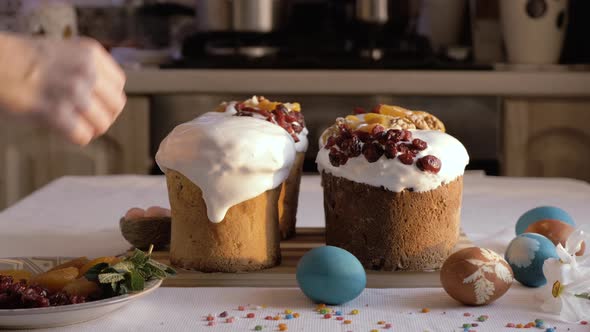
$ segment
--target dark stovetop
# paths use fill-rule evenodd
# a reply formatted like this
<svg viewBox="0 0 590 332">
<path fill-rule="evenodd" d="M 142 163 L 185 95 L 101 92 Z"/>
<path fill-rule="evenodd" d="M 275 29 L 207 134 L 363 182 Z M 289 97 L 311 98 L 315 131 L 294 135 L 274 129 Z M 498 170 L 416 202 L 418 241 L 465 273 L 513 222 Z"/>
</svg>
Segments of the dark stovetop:
<svg viewBox="0 0 590 332">
<path fill-rule="evenodd" d="M 348 69 L 445 70 L 493 70 L 490 65 L 476 65 L 468 61 L 456 61 L 433 54 L 428 41 L 420 36 L 400 36 L 396 38 L 366 39 L 358 38 L 354 41 L 337 35 L 321 35 L 306 39 L 292 35 L 288 38 L 283 35 L 237 35 L 215 33 L 217 34 L 196 34 L 183 41 L 182 58 L 161 68 L 200 68 L 223 69 Z M 242 55 L 236 55 L 236 51 L 244 47 L 270 47 L 274 47 L 274 54 L 257 57 L 250 57 Z M 375 49 L 383 55 L 378 59 L 372 59 L 363 55 Z M 212 55 L 211 50 L 215 51 L 216 47 L 223 52 L 234 52 L 227 55 Z"/>
</svg>

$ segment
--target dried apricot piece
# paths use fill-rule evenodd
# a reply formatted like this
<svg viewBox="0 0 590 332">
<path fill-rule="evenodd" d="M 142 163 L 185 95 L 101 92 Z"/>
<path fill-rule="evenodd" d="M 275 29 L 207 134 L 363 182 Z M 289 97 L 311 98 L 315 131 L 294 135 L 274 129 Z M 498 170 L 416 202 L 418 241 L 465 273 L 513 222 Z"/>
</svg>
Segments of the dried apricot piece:
<svg viewBox="0 0 590 332">
<path fill-rule="evenodd" d="M 0 270 L 0 275 L 7 276 L 11 276 L 15 281 L 24 280 L 28 280 L 31 278 L 32 274 L 31 272 L 24 270 Z"/>
<path fill-rule="evenodd" d="M 386 126 L 391 122 L 391 117 L 385 115 L 373 113 L 367 113 L 364 118 L 365 122 L 368 124 L 372 124 L 376 123 L 381 125 Z"/>
<path fill-rule="evenodd" d="M 396 117 L 406 117 L 409 113 L 410 115 L 411 111 L 401 107 L 392 105 L 385 105 L 381 104 L 378 110 L 379 114 L 391 116 Z"/>
<path fill-rule="evenodd" d="M 52 271 L 61 269 L 69 267 L 74 267 L 78 269 L 80 269 L 86 264 L 89 262 L 89 259 L 85 256 L 81 257 L 79 257 L 63 263 L 56 266 L 49 270 L 47 271 Z"/>
<path fill-rule="evenodd" d="M 100 296 L 102 291 L 98 284 L 94 282 L 88 280 L 84 277 L 73 280 L 63 287 L 63 291 L 70 295 L 82 296 L 87 297 L 91 296 L 96 297 Z"/>
<path fill-rule="evenodd" d="M 56 292 L 62 290 L 64 286 L 77 278 L 79 271 L 76 267 L 68 267 L 61 269 L 57 270 L 49 271 L 33 276 L 29 281 L 30 284 L 37 284 L 48 289 L 49 291 Z"/>
</svg>

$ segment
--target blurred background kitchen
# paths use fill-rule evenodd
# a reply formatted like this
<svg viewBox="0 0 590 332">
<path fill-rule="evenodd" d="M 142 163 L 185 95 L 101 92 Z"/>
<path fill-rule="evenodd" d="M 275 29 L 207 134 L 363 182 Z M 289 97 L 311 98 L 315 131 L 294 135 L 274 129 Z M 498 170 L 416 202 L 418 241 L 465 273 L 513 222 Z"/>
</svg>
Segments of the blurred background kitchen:
<svg viewBox="0 0 590 332">
<path fill-rule="evenodd" d="M 52 180 L 64 175 L 159 174 L 153 157 L 161 140 L 176 125 L 214 108 L 220 101 L 245 98 L 258 93 L 272 99 L 301 102 L 311 137 L 305 168 L 306 173 L 316 172 L 317 137 L 338 116 L 350 113 L 355 105 L 369 109 L 382 102 L 432 112 L 444 121 L 449 132 L 464 143 L 471 156 L 470 169 L 483 170 L 487 175 L 566 177 L 590 181 L 590 42 L 590 1 L 584 0 L 180 0 L 173 1 L 126 0 L 1 0 L 0 5 L 0 29 L 55 38 L 74 38 L 80 34 L 98 39 L 126 70 L 128 103 L 124 112 L 107 134 L 84 148 L 67 144 L 44 129 L 0 122 L 0 209 L 4 208 Z"/>
</svg>

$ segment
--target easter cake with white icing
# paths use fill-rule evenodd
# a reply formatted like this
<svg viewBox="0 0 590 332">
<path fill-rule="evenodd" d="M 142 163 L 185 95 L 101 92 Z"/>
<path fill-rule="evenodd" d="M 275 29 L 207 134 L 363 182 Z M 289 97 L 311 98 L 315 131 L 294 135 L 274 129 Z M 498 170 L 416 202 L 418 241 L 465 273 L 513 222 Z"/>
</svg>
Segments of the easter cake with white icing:
<svg viewBox="0 0 590 332">
<path fill-rule="evenodd" d="M 279 210 L 279 226 L 282 239 L 289 239 L 295 235 L 296 225 L 296 219 L 301 178 L 305 156 L 308 146 L 308 130 L 306 127 L 304 117 L 301 111 L 301 105 L 298 103 L 284 103 L 273 101 L 261 96 L 259 97 L 254 96 L 242 102 L 224 102 L 218 107 L 217 111 L 222 113 L 245 117 L 251 117 L 267 121 L 279 126 L 288 132 L 292 136 L 295 143 L 296 155 L 295 160 L 288 177 L 284 182 L 281 187 L 278 206 Z"/>
<path fill-rule="evenodd" d="M 237 106 L 237 113 L 217 112 L 206 113 L 189 122 L 179 125 L 162 141 L 155 160 L 166 175 L 172 218 L 170 253 L 171 263 L 176 266 L 206 272 L 233 272 L 258 270 L 280 264 L 279 200 L 283 183 L 290 175 L 298 150 L 293 136 L 298 134 L 295 130 L 291 132 L 271 121 L 262 121 L 254 116 L 239 114 L 241 106 Z"/>
<path fill-rule="evenodd" d="M 455 246 L 459 236 L 463 173 L 469 159 L 466 149 L 457 139 L 445 133 L 444 124 L 431 114 L 419 111 L 411 111 L 396 106 L 380 105 L 370 113 L 352 115 L 337 119 L 334 125 L 327 129 L 320 138 L 320 149 L 316 161 L 322 177 L 326 223 L 326 244 L 344 248 L 356 256 L 366 268 L 380 270 L 429 270 L 439 268 Z"/>
</svg>

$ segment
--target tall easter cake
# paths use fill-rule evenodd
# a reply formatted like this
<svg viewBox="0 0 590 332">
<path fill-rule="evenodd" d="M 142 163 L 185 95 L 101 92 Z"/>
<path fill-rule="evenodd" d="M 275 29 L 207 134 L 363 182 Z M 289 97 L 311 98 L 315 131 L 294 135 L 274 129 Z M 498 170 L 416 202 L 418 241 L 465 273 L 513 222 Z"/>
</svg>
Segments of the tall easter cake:
<svg viewBox="0 0 590 332">
<path fill-rule="evenodd" d="M 445 127 L 437 118 L 425 112 L 411 111 L 396 106 L 380 105 L 371 113 L 353 115 L 337 119 L 335 124 L 326 130 L 320 139 L 320 150 L 316 159 L 322 178 L 326 224 L 326 244 L 344 248 L 356 256 L 366 268 L 381 270 L 427 270 L 439 268 L 455 246 L 459 236 L 463 173 L 469 158 L 464 146 L 456 139 L 444 132 Z"/>
<path fill-rule="evenodd" d="M 222 103 L 217 111 L 232 115 L 257 118 L 278 125 L 289 133 L 295 142 L 296 156 L 295 160 L 289 175 L 282 185 L 279 198 L 279 224 L 281 236 L 285 240 L 295 235 L 296 221 L 300 184 L 305 154 L 308 147 L 307 130 L 301 108 L 300 103 L 286 103 L 274 102 L 262 97 L 255 96 L 242 102 L 236 102 Z"/>
<path fill-rule="evenodd" d="M 172 217 L 170 255 L 171 264 L 179 267 L 207 272 L 233 272 L 257 270 L 274 266 L 280 263 L 279 199 L 283 183 L 288 177 L 295 160 L 296 150 L 293 138 L 290 133 L 275 124 L 252 117 L 242 117 L 222 112 L 211 112 L 176 127 L 162 142 L 155 159 L 166 175 Z"/>
</svg>

